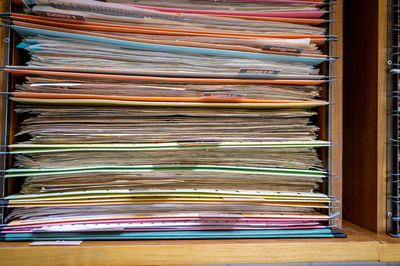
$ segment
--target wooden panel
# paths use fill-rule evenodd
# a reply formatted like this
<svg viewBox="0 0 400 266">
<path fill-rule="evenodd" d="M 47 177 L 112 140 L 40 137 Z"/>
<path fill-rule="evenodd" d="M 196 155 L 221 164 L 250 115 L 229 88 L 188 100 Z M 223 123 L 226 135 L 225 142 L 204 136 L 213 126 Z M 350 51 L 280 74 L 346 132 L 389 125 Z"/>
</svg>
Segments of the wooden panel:
<svg viewBox="0 0 400 266">
<path fill-rule="evenodd" d="M 385 198 L 386 146 L 386 96 L 385 92 L 386 74 L 386 35 L 387 1 L 372 0 L 374 1 L 353 0 L 345 2 L 344 11 L 344 40 L 350 40 L 344 44 L 344 96 L 343 100 L 344 108 L 344 154 L 343 158 L 344 168 L 343 203 L 345 207 L 343 213 L 344 219 L 366 228 L 375 232 L 385 232 Z"/>
<path fill-rule="evenodd" d="M 400 243 L 394 244 L 395 243 L 392 243 L 388 244 L 381 244 L 379 245 L 380 261 L 383 262 L 399 262 L 400 260 Z"/>
<path fill-rule="evenodd" d="M 108 241 L 85 242 L 81 245 L 69 247 L 61 246 L 46 246 L 30 247 L 28 243 L 0 243 L 0 257 L 1 265 L 98 265 L 165 265 L 210 264 L 256 263 L 295 262 L 328 261 L 375 261 L 379 259 L 378 244 L 372 233 L 349 224 L 344 229 L 350 236 L 346 239 L 281 239 L 275 240 L 271 239 L 235 240 L 192 240 L 170 241 Z"/>
<path fill-rule="evenodd" d="M 377 228 L 375 232 L 380 233 L 386 233 L 386 180 L 387 144 L 387 75 L 387 31 L 388 23 L 387 19 L 388 11 L 388 1 L 379 1 L 378 18 L 378 69 L 377 92 L 377 150 L 377 194 Z"/>
<path fill-rule="evenodd" d="M 331 115 L 332 123 L 332 140 L 333 144 L 332 149 L 332 165 L 331 169 L 333 177 L 332 180 L 332 194 L 336 196 L 338 203 L 332 205 L 337 208 L 340 213 L 338 226 L 341 227 L 342 223 L 342 178 L 343 174 L 342 163 L 343 139 L 342 130 L 343 90 L 342 92 L 343 78 L 343 5 L 343 0 L 339 0 L 335 5 L 333 19 L 337 20 L 334 25 L 333 34 L 338 36 L 338 41 L 332 44 L 333 54 L 339 57 L 333 65 L 333 76 L 336 76 L 337 81 L 332 84 L 332 117 Z"/>
<path fill-rule="evenodd" d="M 381 234 L 383 235 L 377 235 L 377 239 L 380 243 L 379 247 L 380 261 L 383 262 L 399 262 L 400 260 L 400 238 L 396 238 Z"/>
</svg>

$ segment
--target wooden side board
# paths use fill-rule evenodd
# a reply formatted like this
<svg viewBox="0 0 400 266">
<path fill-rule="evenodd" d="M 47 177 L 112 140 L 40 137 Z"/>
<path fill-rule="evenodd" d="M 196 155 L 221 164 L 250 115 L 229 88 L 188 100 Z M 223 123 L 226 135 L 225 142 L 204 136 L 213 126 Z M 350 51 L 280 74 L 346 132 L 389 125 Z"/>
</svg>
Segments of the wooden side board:
<svg viewBox="0 0 400 266">
<path fill-rule="evenodd" d="M 343 158 L 343 126 L 342 122 L 343 116 L 343 18 L 343 0 L 339 0 L 335 5 L 333 19 L 335 19 L 337 23 L 334 23 L 333 34 L 338 36 L 338 40 L 332 44 L 333 54 L 339 57 L 333 65 L 333 74 L 336 78 L 336 80 L 332 85 L 332 102 L 331 109 L 332 113 L 331 117 L 332 129 L 332 164 L 331 171 L 333 176 L 331 186 L 333 194 L 339 202 L 332 205 L 337 208 L 340 213 L 338 226 L 342 227 L 342 220 L 343 206 L 342 202 L 343 168 L 342 162 Z"/>
<path fill-rule="evenodd" d="M 26 242 L 0 243 L 0 265 L 39 265 L 43 266 L 50 265 L 180 265 L 213 264 L 258 263 L 299 262 L 346 261 L 379 261 L 379 244 L 372 233 L 347 223 L 344 228 L 349 237 L 345 239 L 264 239 L 222 240 L 191 240 L 169 241 L 86 241 L 80 245 L 67 247 L 63 246 L 31 246 Z"/>
<path fill-rule="evenodd" d="M 396 238 L 388 236 L 388 235 L 383 234 L 377 236 L 377 240 L 378 240 L 380 244 L 379 247 L 379 251 L 380 261 L 383 262 L 399 262 L 400 260 L 400 238 Z"/>
<path fill-rule="evenodd" d="M 387 35 L 388 25 L 388 1 L 379 1 L 378 12 L 378 38 L 379 42 L 378 49 L 378 65 L 377 90 L 377 97 L 376 101 L 378 106 L 377 111 L 377 170 L 377 193 L 376 197 L 377 203 L 377 224 L 375 232 L 380 233 L 386 233 L 386 194 L 387 155 L 387 84 L 387 53 L 388 39 Z"/>
<path fill-rule="evenodd" d="M 386 231 L 385 215 L 386 211 L 385 201 L 386 187 L 385 180 L 386 168 L 386 63 L 387 1 L 373 0 L 369 1 L 359 0 L 345 1 L 344 11 L 344 81 L 343 92 L 344 116 L 343 120 L 344 132 L 343 162 L 344 166 L 343 182 L 343 202 L 344 208 L 343 213 L 344 219 L 375 232 L 382 233 Z"/>
<path fill-rule="evenodd" d="M 376 234 L 344 221 L 343 228 L 348 235 L 347 239 L 264 239 L 220 240 L 192 240 L 170 241 L 84 241 L 80 246 L 30 246 L 28 242 L 0 242 L 0 264 L 5 266 L 10 265 L 115 265 L 180 265 L 213 264 L 258 263 L 301 262 L 350 261 L 400 262 L 400 239 L 381 234 Z"/>
</svg>

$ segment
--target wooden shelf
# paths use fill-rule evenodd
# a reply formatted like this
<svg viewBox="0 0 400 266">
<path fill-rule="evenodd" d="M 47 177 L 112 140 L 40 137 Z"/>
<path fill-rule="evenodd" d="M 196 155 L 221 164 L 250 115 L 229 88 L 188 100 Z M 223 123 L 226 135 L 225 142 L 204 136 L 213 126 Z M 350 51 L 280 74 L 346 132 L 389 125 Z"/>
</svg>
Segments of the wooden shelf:
<svg viewBox="0 0 400 266">
<path fill-rule="evenodd" d="M 400 239 L 394 239 L 387 236 L 378 235 L 349 223 L 344 223 L 344 231 L 348 234 L 348 238 L 340 239 L 253 239 L 231 240 L 197 240 L 163 241 L 85 241 L 80 246 L 29 246 L 29 242 L 0 242 L 0 261 L 6 265 L 53 265 L 57 264 L 80 265 L 166 265 L 211 264 L 256 263 L 301 262 L 348 261 L 400 261 Z"/>
<path fill-rule="evenodd" d="M 229 240 L 192 240 L 170 241 L 84 241 L 80 246 L 29 246 L 29 242 L 0 242 L 0 257 L 1 265 L 93 265 L 167 265 L 212 264 L 257 263 L 298 262 L 354 261 L 370 261 L 393 262 L 400 261 L 400 239 L 381 234 L 376 234 L 349 223 L 345 222 L 343 226 L 344 231 L 348 234 L 348 238 L 342 239 L 255 239 Z"/>
<path fill-rule="evenodd" d="M 368 2 L 360 0 L 348 1 L 346 8 L 349 19 L 346 25 L 348 38 L 353 40 L 366 38 L 361 47 L 357 41 L 347 42 L 349 48 L 342 52 L 343 0 L 338 0 L 336 6 L 335 33 L 340 36 L 333 48 L 340 57 L 336 64 L 334 74 L 337 78 L 333 92 L 333 110 L 336 116 L 333 120 L 333 125 L 336 129 L 332 138 L 336 144 L 333 148 L 334 173 L 338 176 L 342 176 L 342 130 L 341 107 L 345 104 L 344 142 L 345 146 L 344 197 L 344 218 L 377 232 L 385 232 L 385 153 L 385 125 L 386 99 L 384 78 L 386 74 L 385 63 L 386 44 L 378 41 L 384 39 L 386 28 L 385 20 L 387 11 L 386 1 L 374 1 Z M 343 261 L 376 261 L 389 262 L 400 261 L 400 239 L 390 237 L 386 235 L 373 233 L 355 225 L 345 222 L 342 227 L 349 237 L 344 239 L 261 239 L 215 240 L 137 241 L 84 241 L 80 246 L 29 246 L 29 242 L 0 242 L 0 265 L 163 265 L 224 264 L 245 263 L 308 262 Z M 335 178 L 331 186 L 340 201 L 342 188 L 341 178 Z M 342 100 L 342 63 L 345 62 L 345 101 Z M 362 6 L 366 12 L 358 12 L 358 18 L 353 18 L 354 8 Z M 0 39 L 4 38 L 5 28 L 0 28 Z M 374 25 L 374 27 L 359 27 L 356 22 L 362 25 Z M 0 2 L 0 9 L 4 9 L 6 1 Z M 358 147 L 362 147 L 371 152 L 361 152 Z M 371 54 L 364 58 L 358 54 Z M 4 43 L 0 42 L 1 51 Z M 5 59 L 0 56 L 0 63 Z"/>
<path fill-rule="evenodd" d="M 399 262 L 400 260 L 400 238 L 396 238 L 385 235 L 381 234 L 383 235 L 378 235 L 377 240 L 380 242 L 379 247 L 380 261 L 383 262 Z"/>
</svg>

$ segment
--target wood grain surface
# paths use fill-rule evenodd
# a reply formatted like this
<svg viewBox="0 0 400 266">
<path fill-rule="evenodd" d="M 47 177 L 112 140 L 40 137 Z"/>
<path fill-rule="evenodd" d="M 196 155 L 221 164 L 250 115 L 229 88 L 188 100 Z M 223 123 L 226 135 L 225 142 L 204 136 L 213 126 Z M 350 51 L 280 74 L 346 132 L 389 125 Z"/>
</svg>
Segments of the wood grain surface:
<svg viewBox="0 0 400 266">
<path fill-rule="evenodd" d="M 338 225 L 339 229 L 342 225 L 343 201 L 342 193 L 343 177 L 343 123 L 342 125 L 343 117 L 343 18 L 343 0 L 338 0 L 334 8 L 334 12 L 333 19 L 337 20 L 334 24 L 333 33 L 338 36 L 338 41 L 333 43 L 333 55 L 340 57 L 333 63 L 333 74 L 336 78 L 336 80 L 332 85 L 332 114 L 331 118 L 332 128 L 332 165 L 331 170 L 333 177 L 331 186 L 333 194 L 339 202 L 332 205 L 340 212 Z"/>
<path fill-rule="evenodd" d="M 178 265 L 211 264 L 256 263 L 340 261 L 379 261 L 379 242 L 374 238 L 375 234 L 350 224 L 345 224 L 344 228 L 349 238 L 341 239 L 254 239 L 230 240 L 191 240 L 169 241 L 84 241 L 80 246 L 29 246 L 29 242 L 0 242 L 0 257 L 1 265 L 88 265 Z"/>
<path fill-rule="evenodd" d="M 380 234 L 376 237 L 380 244 L 379 247 L 379 251 L 380 261 L 383 262 L 399 262 L 400 260 L 400 238 L 391 237 L 385 234 Z"/>
<path fill-rule="evenodd" d="M 344 219 L 373 231 L 381 233 L 385 232 L 385 202 L 386 146 L 386 55 L 387 1 L 371 1 L 353 0 L 345 2 L 344 10 L 344 84 L 343 88 L 344 94 L 343 100 L 344 108 L 343 128 L 344 135 L 343 160 L 344 170 L 343 201 L 344 209 L 343 213 Z"/>
</svg>

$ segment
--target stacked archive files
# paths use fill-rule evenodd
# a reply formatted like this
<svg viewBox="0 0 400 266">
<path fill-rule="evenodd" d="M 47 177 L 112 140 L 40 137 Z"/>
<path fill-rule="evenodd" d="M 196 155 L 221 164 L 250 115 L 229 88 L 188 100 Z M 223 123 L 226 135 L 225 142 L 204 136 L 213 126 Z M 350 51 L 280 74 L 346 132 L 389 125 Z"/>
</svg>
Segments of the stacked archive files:
<svg viewBox="0 0 400 266">
<path fill-rule="evenodd" d="M 7 14 L 3 19 L 20 39 L 15 47 L 30 56 L 25 65 L 6 66 L 5 70 L 19 81 L 9 96 L 19 120 L 14 143 L 9 145 L 13 166 L 6 171 L 5 178 L 21 184 L 16 193 L 8 196 L 3 200 L 9 211 L 1 234 L 7 241 L 36 240 L 160 239 L 342 237 L 342 232 L 331 227 L 332 212 L 328 210 L 334 198 L 320 191 L 328 176 L 327 165 L 320 157 L 331 144 L 319 137 L 318 112 L 329 104 L 323 92 L 331 77 L 322 74 L 321 67 L 333 59 L 327 55 L 326 44 L 332 36 L 327 35 L 325 18 L 330 4 L 314 0 L 176 0 L 172 1 L 116 0 L 101 1 L 87 0 L 22 0 L 14 2 L 25 12 Z"/>
</svg>

